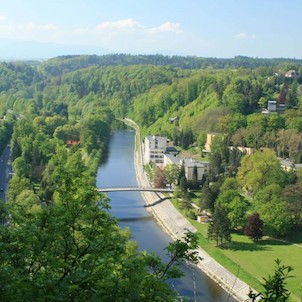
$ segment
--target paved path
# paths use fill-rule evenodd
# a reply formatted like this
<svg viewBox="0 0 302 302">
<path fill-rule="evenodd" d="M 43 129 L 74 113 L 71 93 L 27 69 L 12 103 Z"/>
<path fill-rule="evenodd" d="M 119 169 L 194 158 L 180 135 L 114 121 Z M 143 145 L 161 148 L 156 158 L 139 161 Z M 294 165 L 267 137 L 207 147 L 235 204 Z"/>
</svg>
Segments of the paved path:
<svg viewBox="0 0 302 302">
<path fill-rule="evenodd" d="M 170 235 L 174 239 L 182 239 L 182 238 L 187 230 L 194 232 L 196 232 L 196 230 L 174 207 L 168 199 L 163 202 L 159 200 L 166 198 L 161 194 L 156 194 L 152 192 L 141 192 L 146 204 L 161 225 Z M 248 294 L 250 287 L 218 263 L 203 250 L 199 247 L 198 251 L 199 255 L 202 259 L 197 266 L 224 288 L 226 290 L 231 293 L 234 297 L 240 301 L 248 301 Z M 143 170 L 143 159 L 141 146 L 135 150 L 135 165 L 137 181 L 142 186 L 149 186 L 149 182 L 145 173 Z M 140 135 L 138 131 L 136 138 L 141 143 Z M 137 124 L 134 129 L 139 130 Z M 131 119 L 127 121 L 131 124 Z"/>
</svg>

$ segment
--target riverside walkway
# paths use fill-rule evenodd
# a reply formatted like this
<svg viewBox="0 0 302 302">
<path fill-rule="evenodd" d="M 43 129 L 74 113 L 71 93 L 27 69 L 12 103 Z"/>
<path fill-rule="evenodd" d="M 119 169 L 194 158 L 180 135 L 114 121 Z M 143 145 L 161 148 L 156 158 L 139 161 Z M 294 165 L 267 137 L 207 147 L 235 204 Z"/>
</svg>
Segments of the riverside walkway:
<svg viewBox="0 0 302 302">
<path fill-rule="evenodd" d="M 97 188 L 97 191 L 101 193 L 106 192 L 110 192 L 129 191 L 140 191 L 157 192 L 164 192 L 173 193 L 175 190 L 171 188 L 162 188 L 144 187 L 136 187 L 132 186 L 134 187 L 111 187 Z"/>
<path fill-rule="evenodd" d="M 182 240 L 183 237 L 188 230 L 193 232 L 197 231 L 194 226 L 179 213 L 169 200 L 162 202 L 157 202 L 159 197 L 153 192 L 142 192 L 141 193 L 149 210 L 152 212 L 154 216 L 168 233 L 170 234 L 172 238 Z M 232 295 L 241 302 L 248 301 L 248 294 L 251 287 L 242 281 L 235 275 L 231 273 L 217 262 L 201 248 L 197 248 L 201 261 L 196 265 Z M 136 130 L 136 151 L 134 155 L 135 163 L 136 175 L 138 183 L 146 187 L 150 186 L 147 176 L 143 168 L 144 162 L 143 151 L 140 134 L 139 126 L 133 121 L 125 117 L 124 121 Z"/>
</svg>

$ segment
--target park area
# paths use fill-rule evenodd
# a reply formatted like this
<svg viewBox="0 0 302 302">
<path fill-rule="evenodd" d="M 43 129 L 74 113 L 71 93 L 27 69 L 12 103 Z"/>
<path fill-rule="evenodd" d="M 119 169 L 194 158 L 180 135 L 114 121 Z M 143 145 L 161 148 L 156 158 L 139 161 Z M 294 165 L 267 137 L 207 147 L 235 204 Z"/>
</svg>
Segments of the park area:
<svg viewBox="0 0 302 302">
<path fill-rule="evenodd" d="M 199 235 L 199 246 L 218 262 L 240 279 L 250 285 L 251 287 L 260 292 L 263 288 L 261 284 L 264 278 L 274 274 L 275 260 L 280 259 L 283 265 L 292 266 L 294 270 L 289 274 L 293 277 L 288 278 L 286 286 L 291 293 L 291 297 L 290 301 L 302 301 L 302 234 L 298 233 L 285 241 L 263 237 L 257 244 L 244 235 L 236 233 L 232 233 L 232 241 L 227 248 L 219 248 L 215 246 L 215 242 L 207 240 L 208 223 L 202 224 L 194 220 L 187 218 L 198 231 Z M 180 209 L 176 201 L 171 201 L 177 209 L 185 216 L 185 211 Z"/>
<path fill-rule="evenodd" d="M 229 247 L 224 249 L 215 247 L 213 242 L 207 241 L 207 224 L 201 224 L 191 219 L 191 223 L 195 226 L 199 233 L 200 242 L 200 246 L 216 260 L 229 270 L 240 279 L 242 280 L 258 291 L 263 289 L 260 283 L 263 279 L 274 273 L 275 260 L 280 259 L 284 265 L 292 266 L 294 269 L 291 274 L 293 276 L 287 280 L 287 287 L 291 293 L 291 301 L 302 301 L 302 235 L 293 239 L 289 242 L 264 238 L 257 243 L 254 242 L 246 236 L 232 233 L 232 242 Z"/>
</svg>

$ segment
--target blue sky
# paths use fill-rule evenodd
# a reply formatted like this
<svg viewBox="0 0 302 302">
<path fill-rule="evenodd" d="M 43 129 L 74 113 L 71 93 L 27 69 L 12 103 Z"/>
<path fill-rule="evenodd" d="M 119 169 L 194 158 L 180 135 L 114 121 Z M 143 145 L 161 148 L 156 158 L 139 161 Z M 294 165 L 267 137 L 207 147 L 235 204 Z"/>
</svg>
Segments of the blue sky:
<svg viewBox="0 0 302 302">
<path fill-rule="evenodd" d="M 233 57 L 237 55 L 243 55 L 253 57 L 285 57 L 302 59 L 302 42 L 300 30 L 300 20 L 302 12 L 302 0 L 296 0 L 189 0 L 65 0 L 54 0 L 50 1 L 38 0 L 0 0 L 0 58 L 44 58 L 70 54 L 94 54 L 117 53 L 146 54 L 190 55 L 206 57 Z"/>
</svg>

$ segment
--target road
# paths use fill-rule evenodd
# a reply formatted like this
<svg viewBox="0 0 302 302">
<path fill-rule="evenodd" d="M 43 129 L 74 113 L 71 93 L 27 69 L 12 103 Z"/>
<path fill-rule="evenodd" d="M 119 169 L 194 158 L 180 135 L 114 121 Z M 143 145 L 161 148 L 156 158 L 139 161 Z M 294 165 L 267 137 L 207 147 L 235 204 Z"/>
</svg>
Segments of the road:
<svg viewBox="0 0 302 302">
<path fill-rule="evenodd" d="M 10 150 L 8 146 L 7 145 L 3 153 L 0 158 L 0 199 L 4 200 L 5 198 L 5 196 L 8 186 L 9 179 L 12 171 L 10 157 Z"/>
</svg>

